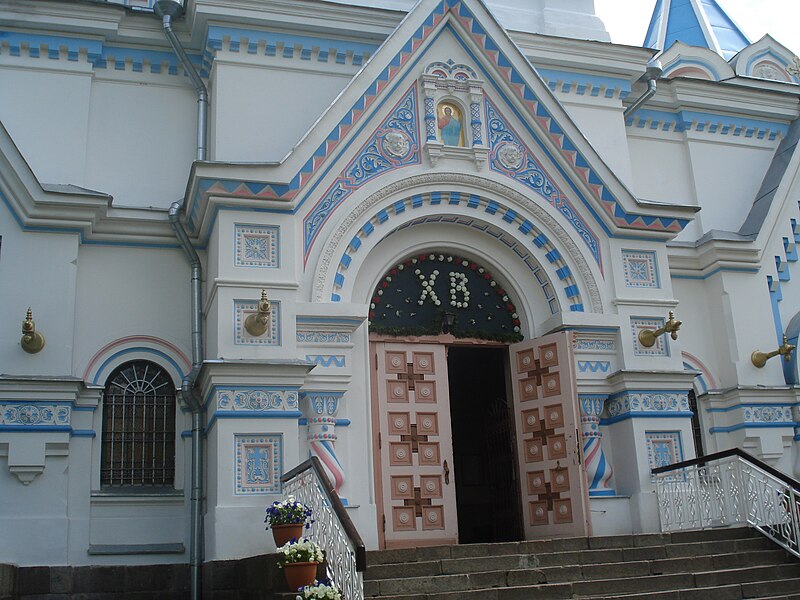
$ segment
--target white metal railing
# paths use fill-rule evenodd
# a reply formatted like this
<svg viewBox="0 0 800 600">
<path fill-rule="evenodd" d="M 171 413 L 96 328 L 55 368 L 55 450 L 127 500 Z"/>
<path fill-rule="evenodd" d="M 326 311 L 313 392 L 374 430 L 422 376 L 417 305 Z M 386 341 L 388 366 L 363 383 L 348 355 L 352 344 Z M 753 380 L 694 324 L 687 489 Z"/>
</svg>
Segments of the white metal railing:
<svg viewBox="0 0 800 600">
<path fill-rule="evenodd" d="M 323 548 L 326 554 L 327 574 L 331 580 L 342 592 L 344 600 L 364 600 L 363 573 L 366 569 L 366 554 L 365 547 L 354 525 L 347 514 L 339 497 L 317 458 L 313 457 L 281 476 L 284 494 L 293 496 L 298 500 L 312 509 L 313 522 L 307 535 Z"/>
<path fill-rule="evenodd" d="M 800 557 L 800 483 L 739 449 L 727 451 L 651 470 L 655 480 L 662 531 L 670 531 L 750 525 L 794 555 Z"/>
</svg>

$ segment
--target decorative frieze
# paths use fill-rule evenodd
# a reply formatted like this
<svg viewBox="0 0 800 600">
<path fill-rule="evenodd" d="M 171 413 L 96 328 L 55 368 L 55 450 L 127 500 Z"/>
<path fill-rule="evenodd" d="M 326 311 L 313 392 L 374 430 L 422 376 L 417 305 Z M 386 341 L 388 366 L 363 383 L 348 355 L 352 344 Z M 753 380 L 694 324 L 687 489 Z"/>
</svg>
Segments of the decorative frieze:
<svg viewBox="0 0 800 600">
<path fill-rule="evenodd" d="M 71 427 L 71 407 L 66 405 L 38 403 L 2 402 L 0 406 L 0 426 L 8 426 L 25 428 L 42 427 Z"/>
<path fill-rule="evenodd" d="M 627 391 L 611 396 L 607 404 L 606 410 L 610 421 L 617 421 L 627 418 L 634 418 L 638 416 L 691 417 L 692 413 L 689 404 L 688 391 L 655 391 Z"/>
<path fill-rule="evenodd" d="M 235 495 L 276 494 L 281 492 L 280 478 L 283 468 L 283 442 L 281 434 L 238 434 L 234 436 L 235 453 Z"/>
<path fill-rule="evenodd" d="M 351 344 L 351 334 L 342 332 L 319 331 L 315 330 L 298 329 L 296 333 L 296 340 L 298 344 Z"/>
<path fill-rule="evenodd" d="M 262 388 L 253 389 L 217 389 L 215 393 L 217 410 L 245 412 L 291 411 L 298 410 L 299 391 L 295 390 Z"/>
</svg>

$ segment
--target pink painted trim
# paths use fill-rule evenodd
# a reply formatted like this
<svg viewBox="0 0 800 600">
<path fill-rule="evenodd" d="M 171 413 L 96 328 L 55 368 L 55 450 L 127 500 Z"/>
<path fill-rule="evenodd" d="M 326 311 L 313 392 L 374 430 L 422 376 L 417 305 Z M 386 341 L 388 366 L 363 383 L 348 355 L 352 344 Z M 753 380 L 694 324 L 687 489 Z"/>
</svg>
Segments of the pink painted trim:
<svg viewBox="0 0 800 600">
<path fill-rule="evenodd" d="M 681 353 L 684 358 L 688 359 L 687 362 L 693 363 L 704 375 L 709 385 L 709 389 L 718 389 L 718 385 L 710 370 L 700 359 L 685 351 Z"/>
<path fill-rule="evenodd" d="M 95 354 L 90 360 L 84 372 L 82 377 L 84 381 L 89 381 L 89 375 L 94 367 L 105 354 L 110 354 L 109 350 L 119 348 L 132 342 L 144 342 L 167 348 L 181 361 L 188 371 L 191 366 L 191 362 L 187 355 L 179 348 L 166 340 L 152 336 L 127 336 L 108 343 Z"/>
</svg>

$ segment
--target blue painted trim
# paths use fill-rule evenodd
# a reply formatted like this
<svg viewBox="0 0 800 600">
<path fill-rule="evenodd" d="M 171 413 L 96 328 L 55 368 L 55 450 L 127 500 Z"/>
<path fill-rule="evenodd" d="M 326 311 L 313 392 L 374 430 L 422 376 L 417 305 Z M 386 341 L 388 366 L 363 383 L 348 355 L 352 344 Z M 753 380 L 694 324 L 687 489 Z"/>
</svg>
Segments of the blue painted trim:
<svg viewBox="0 0 800 600">
<path fill-rule="evenodd" d="M 335 419 L 335 427 L 347 427 L 351 425 L 351 419 Z M 305 417 L 298 419 L 298 424 L 302 426 L 308 426 L 308 419 Z"/>
<path fill-rule="evenodd" d="M 152 354 L 157 356 L 168 362 L 178 373 L 182 380 L 185 376 L 184 372 L 174 359 L 162 351 L 148 347 L 131 347 L 119 351 L 109 356 L 98 368 L 92 383 L 98 384 L 98 379 L 110 362 L 114 361 L 118 357 L 137 352 L 147 354 Z"/>
<path fill-rule="evenodd" d="M 657 411 L 642 411 L 640 412 L 629 412 L 621 414 L 611 418 L 601 419 L 600 424 L 601 426 L 610 425 L 622 421 L 630 419 L 647 418 L 659 418 L 663 419 L 674 418 L 690 418 L 695 415 L 690 411 L 663 412 Z"/>
<path fill-rule="evenodd" d="M 685 65 L 692 66 L 698 66 L 703 67 L 709 71 L 716 81 L 720 81 L 720 76 L 716 69 L 709 63 L 704 61 L 693 59 L 682 58 L 669 65 L 664 69 L 664 75 L 665 77 L 669 75 L 675 70 Z"/>
<path fill-rule="evenodd" d="M 681 394 L 688 395 L 689 389 L 683 389 L 677 390 L 673 389 L 669 390 L 651 389 L 627 389 L 609 396 L 610 401 L 611 400 L 632 394 Z"/>
<path fill-rule="evenodd" d="M 773 423 L 742 423 L 726 427 L 713 427 L 709 429 L 709 433 L 713 434 L 718 433 L 722 433 L 736 431 L 743 429 L 758 428 L 793 428 L 799 425 L 798 423 L 792 422 L 777 422 Z"/>
<path fill-rule="evenodd" d="M 683 111 L 671 112 L 649 109 L 640 109 L 635 116 L 626 120 L 626 126 L 632 126 L 664 131 L 669 130 L 674 124 L 674 131 L 681 132 L 694 130 L 712 133 L 719 133 L 736 137 L 755 137 L 762 139 L 774 140 L 778 135 L 785 136 L 789 128 L 788 124 L 771 121 L 745 118 L 713 113 L 694 111 Z"/>
<path fill-rule="evenodd" d="M 71 433 L 71 437 L 80 437 L 95 438 L 97 435 L 94 430 L 78 430 L 74 429 Z"/>
<path fill-rule="evenodd" d="M 578 393 L 578 399 L 580 400 L 584 399 L 591 400 L 605 400 L 609 398 L 608 394 L 594 393 L 590 393 L 586 394 L 582 393 Z"/>
<path fill-rule="evenodd" d="M 589 497 L 611 497 L 616 496 L 616 492 L 613 490 L 593 490 L 589 489 Z"/>
<path fill-rule="evenodd" d="M 40 426 L 40 425 L 31 426 L 21 425 L 0 425 L 0 432 L 18 432 L 22 433 L 29 432 L 64 432 L 71 433 L 73 430 L 71 426 L 67 425 Z"/>
<path fill-rule="evenodd" d="M 591 96 L 598 96 L 603 87 L 607 90 L 603 93 L 607 97 L 612 97 L 616 90 L 620 90 L 620 96 L 623 100 L 631 91 L 631 84 L 629 80 L 620 78 L 599 76 L 587 73 L 583 73 L 551 69 L 537 69 L 540 76 L 544 79 L 551 90 L 556 90 L 556 82 L 565 82 L 569 84 L 577 84 L 580 96 L 580 88 L 584 88 L 584 94 L 587 88 Z"/>
</svg>

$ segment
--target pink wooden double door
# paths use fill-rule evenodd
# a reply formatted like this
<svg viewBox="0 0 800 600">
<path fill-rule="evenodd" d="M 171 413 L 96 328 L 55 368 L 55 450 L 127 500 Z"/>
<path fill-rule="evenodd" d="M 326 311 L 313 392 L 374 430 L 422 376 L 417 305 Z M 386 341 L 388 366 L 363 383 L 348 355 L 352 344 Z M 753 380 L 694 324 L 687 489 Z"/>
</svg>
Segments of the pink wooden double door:
<svg viewBox="0 0 800 600">
<path fill-rule="evenodd" d="M 372 346 L 373 427 L 376 452 L 375 470 L 381 546 L 387 548 L 458 543 L 457 507 L 448 382 L 447 347 L 441 344 L 421 344 L 374 342 Z M 587 486 L 582 466 L 573 356 L 570 333 L 559 333 L 509 346 L 518 461 L 521 506 L 526 540 L 547 537 L 590 535 Z"/>
</svg>

